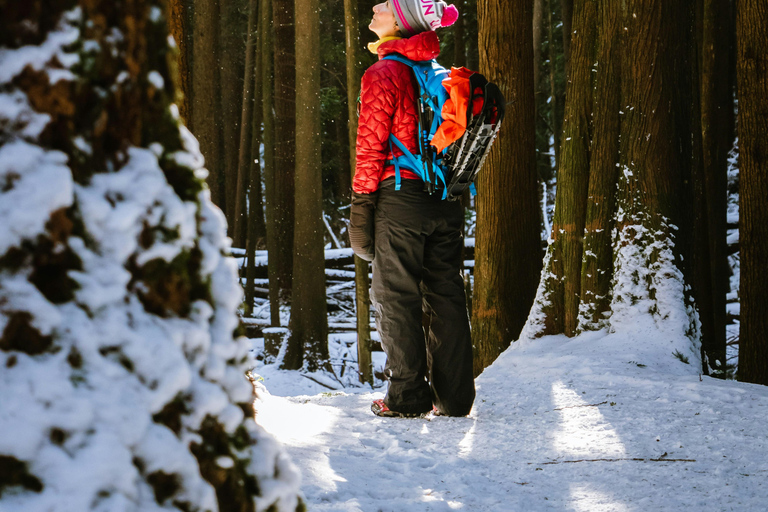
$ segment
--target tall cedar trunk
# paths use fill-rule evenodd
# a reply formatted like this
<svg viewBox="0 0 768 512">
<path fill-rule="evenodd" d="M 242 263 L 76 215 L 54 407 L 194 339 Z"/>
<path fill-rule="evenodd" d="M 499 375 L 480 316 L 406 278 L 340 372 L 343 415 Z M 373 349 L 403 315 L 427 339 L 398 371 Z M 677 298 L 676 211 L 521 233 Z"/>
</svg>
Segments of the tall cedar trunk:
<svg viewBox="0 0 768 512">
<path fill-rule="evenodd" d="M 590 161 L 591 125 L 595 71 L 594 66 L 595 61 L 597 8 L 596 0 L 577 0 L 575 7 L 574 32 L 572 48 L 570 74 L 568 78 L 560 164 L 558 171 L 555 210 L 551 238 L 546 259 L 548 267 L 544 284 L 545 294 L 539 298 L 547 303 L 542 307 L 547 319 L 542 334 L 556 334 L 563 333 L 572 337 L 576 332 L 578 319 L 583 245 L 582 241 L 585 223 Z"/>
<path fill-rule="evenodd" d="M 763 0 L 740 0 L 737 5 L 736 25 L 737 29 L 737 82 L 739 102 L 738 123 L 740 162 L 740 231 L 741 265 L 740 289 L 741 299 L 741 321 L 738 375 L 738 380 L 768 385 L 768 265 L 768 212 L 765 207 L 768 194 L 768 117 L 768 35 L 765 28 L 768 17 L 768 7 Z"/>
<path fill-rule="evenodd" d="M 252 311 L 255 287 L 255 257 L 257 236 L 256 219 L 261 216 L 261 212 L 254 212 L 246 216 L 245 194 L 248 193 L 249 204 L 253 205 L 257 203 L 255 182 L 260 180 L 259 166 L 258 159 L 251 155 L 252 149 L 258 150 L 261 140 L 262 88 L 257 86 L 261 78 L 261 69 L 264 59 L 260 49 L 260 41 L 263 36 L 257 29 L 259 17 L 259 0 L 249 0 L 248 33 L 246 45 L 246 53 L 238 169 L 238 186 L 236 211 L 244 217 L 236 216 L 235 233 L 246 227 L 246 272 L 245 299 L 247 311 Z"/>
<path fill-rule="evenodd" d="M 454 47 L 454 59 L 453 66 L 458 67 L 462 67 L 467 65 L 466 37 L 465 18 L 466 15 L 465 10 L 465 0 L 455 0 L 453 3 L 459 12 L 459 15 L 453 27 Z"/>
<path fill-rule="evenodd" d="M 566 74 L 559 64 L 556 57 L 562 50 L 562 45 L 565 38 L 556 38 L 554 29 L 559 20 L 553 16 L 553 3 L 559 0 L 545 0 L 547 5 L 547 28 L 548 32 L 549 64 L 550 98 L 550 127 L 552 131 L 554 142 L 553 148 L 555 155 L 555 169 L 559 169 L 562 133 L 563 115 L 563 106 L 565 98 L 565 92 L 557 79 L 560 74 Z M 561 31 L 564 35 L 565 30 Z"/>
<path fill-rule="evenodd" d="M 480 70 L 492 81 L 498 84 L 507 101 L 507 109 L 503 129 L 492 150 L 478 181 L 475 286 L 473 297 L 473 340 L 475 351 L 474 368 L 477 375 L 496 358 L 519 334 L 525 322 L 534 298 L 541 262 L 535 155 L 532 24 L 533 0 L 509 3 L 502 0 L 479 0 L 478 7 Z"/>
<path fill-rule="evenodd" d="M 358 5 L 356 0 L 344 0 L 345 18 L 346 53 L 346 74 L 348 117 L 348 133 L 350 152 L 350 174 L 352 179 L 356 166 L 356 136 L 358 127 L 357 102 L 360 86 L 361 74 L 358 54 L 360 43 Z M 355 292 L 356 320 L 359 378 L 361 382 L 366 382 L 373 386 L 373 375 L 370 330 L 369 263 L 355 255 Z"/>
<path fill-rule="evenodd" d="M 536 160 L 537 176 L 541 183 L 546 183 L 552 178 L 552 168 L 550 154 L 550 130 L 544 114 L 550 96 L 544 87 L 542 70 L 546 69 L 545 65 L 546 55 L 543 51 L 543 45 L 545 29 L 545 18 L 545 10 L 548 4 L 547 0 L 534 0 L 533 21 L 533 44 L 534 60 L 533 65 L 534 79 L 535 106 Z M 543 217 L 540 221 L 542 229 L 545 224 Z M 541 208 L 541 212 L 546 215 Z"/>
<path fill-rule="evenodd" d="M 278 278 L 278 265 L 279 255 L 276 242 L 276 225 L 275 196 L 276 192 L 274 154 L 274 142 L 273 85 L 272 81 L 273 61 L 272 0 L 260 0 L 259 51 L 262 61 L 261 75 L 256 77 L 259 82 L 262 95 L 262 105 L 256 104 L 256 108 L 262 108 L 264 154 L 263 161 L 266 205 L 266 232 L 268 256 L 269 298 L 270 308 L 270 325 L 275 326 L 281 326 Z M 254 140 L 251 154 L 258 155 L 259 150 L 258 141 Z"/>
<path fill-rule="evenodd" d="M 701 150 L 695 139 L 696 105 L 695 80 L 682 70 L 696 69 L 691 60 L 692 13 L 686 4 L 650 4 L 641 0 L 634 0 L 625 5 L 601 3 L 599 13 L 599 38 L 595 39 L 597 54 L 584 60 L 581 37 L 589 38 L 589 30 L 583 24 L 584 6 L 577 2 L 574 22 L 566 124 L 574 122 L 573 112 L 586 112 L 571 103 L 582 99 L 569 93 L 573 89 L 593 90 L 583 71 L 595 74 L 594 123 L 590 157 L 589 186 L 584 196 L 581 181 L 562 176 L 582 154 L 566 150 L 577 138 L 566 125 L 556 210 L 573 197 L 582 197 L 587 205 L 580 279 L 583 304 L 579 305 L 576 329 L 598 329 L 616 319 L 619 326 L 626 312 L 636 313 L 638 307 L 646 307 L 659 326 L 671 317 L 686 325 L 670 325 L 670 332 L 679 333 L 681 328 L 693 342 L 698 334 L 686 294 L 681 264 L 683 252 L 689 249 L 692 218 L 681 214 L 679 204 L 690 204 L 691 191 L 682 185 L 698 180 L 695 153 Z M 551 272 L 557 274 L 559 260 L 569 255 L 547 251 L 548 269 L 543 274 L 536 305 L 526 327 L 525 337 L 557 332 L 560 324 L 569 335 L 574 324 L 556 317 L 560 300 L 552 286 Z M 578 217 L 557 217 L 553 238 L 569 234 L 571 222 L 578 222 Z M 564 289 L 570 275 L 566 269 Z"/>
<path fill-rule="evenodd" d="M 571 45 L 573 33 L 574 0 L 560 0 L 561 4 L 562 29 L 563 39 L 563 51 L 566 77 L 570 72 Z"/>
<path fill-rule="evenodd" d="M 610 288 L 613 271 L 613 253 L 611 245 L 617 176 L 617 163 L 619 155 L 621 67 L 621 43 L 623 36 L 621 13 L 617 2 L 601 2 L 598 8 L 598 19 L 597 62 L 594 107 L 593 139 L 590 160 L 590 170 L 584 238 L 581 276 L 579 329 L 596 330 L 606 326 L 606 314 L 610 308 Z"/>
<path fill-rule="evenodd" d="M 25 231 L 0 253 L 0 289 L 8 293 L 7 279 L 36 298 L 35 307 L 67 308 L 68 314 L 48 317 L 42 334 L 32 321 L 40 310 L 3 310 L 2 326 L 0 351 L 23 355 L 27 366 L 48 374 L 52 385 L 62 390 L 58 407 L 48 411 L 50 425 L 67 424 L 66 434 L 82 441 L 67 448 L 73 460 L 87 458 L 122 475 L 132 474 L 117 490 L 108 476 L 98 475 L 82 488 L 71 487 L 59 464 L 37 476 L 28 472 L 51 466 L 46 453 L 62 443 L 47 431 L 24 433 L 39 436 L 41 447 L 24 451 L 23 461 L 4 449 L 2 484 L 22 482 L 13 493 L 20 510 L 48 510 L 52 503 L 92 503 L 92 510 L 129 503 L 138 510 L 162 509 L 254 511 L 264 489 L 284 489 L 297 475 L 280 476 L 287 465 L 253 422 L 252 389 L 241 377 L 247 363 L 239 356 L 247 347 L 224 326 L 238 323 L 232 298 L 237 296 L 236 274 L 221 253 L 226 247 L 223 230 L 196 172 L 203 163 L 171 109 L 175 94 L 167 25 L 160 0 L 135 0 L 131 2 L 53 1 L 33 0 L 4 5 L 0 25 L 0 53 L 26 52 L 45 41 L 50 56 L 0 80 L 0 89 L 15 96 L 19 111 L 0 112 L 4 141 L 18 146 L 36 165 L 21 163 L 19 174 L 0 191 L 0 201 L 17 200 L 9 192 L 17 181 L 29 189 L 36 179 L 54 180 L 55 194 L 29 194 L 29 207 L 53 210 L 49 220 L 37 232 Z M 130 420 L 81 414 L 76 422 L 67 422 L 72 410 L 103 409 L 103 402 L 120 403 Z M 74 387 L 69 374 L 77 375 L 82 383 L 108 380 L 130 394 Z M 3 367 L 4 376 L 17 381 L 16 389 L 32 389 L 29 372 L 9 364 Z M 71 278 L 76 271 L 83 283 L 98 282 L 97 289 L 118 290 L 92 301 L 94 295 Z M 46 367 L 57 351 L 65 355 L 63 372 L 47 372 Z M 113 439 L 120 457 L 107 458 L 97 440 Z M 137 439 L 164 436 L 162 455 Z M 28 401 L 32 408 L 46 406 L 31 392 Z M 280 509 L 288 493 L 270 494 Z M 223 400 L 216 408 L 207 407 L 211 393 Z M 94 43 L 88 53 L 80 53 L 84 41 Z M 210 503 L 209 489 L 215 491 L 217 504 Z M 294 508 L 304 510 L 300 499 L 293 499 Z M 211 34 L 199 26 L 200 40 Z M 222 458 L 239 461 L 225 467 Z M 179 468 L 178 459 L 193 467 Z"/>
<path fill-rule="evenodd" d="M 724 376 L 726 330 L 726 297 L 729 286 L 726 237 L 727 225 L 727 156 L 733 142 L 733 91 L 730 51 L 732 40 L 731 24 L 732 12 L 729 2 L 718 0 L 703 0 L 700 66 L 702 159 L 706 205 L 708 250 L 709 258 L 708 279 L 711 284 L 711 330 L 708 334 L 702 328 L 702 347 L 711 367 L 715 369 L 717 375 Z"/>
<path fill-rule="evenodd" d="M 660 240 L 665 243 L 679 238 L 671 226 L 683 227 L 677 232 L 683 236 L 686 231 L 680 206 L 683 201 L 682 176 L 691 172 L 691 132 L 690 115 L 684 111 L 690 108 L 685 99 L 690 97 L 690 87 L 686 87 L 680 70 L 689 68 L 689 51 L 685 45 L 690 27 L 685 25 L 691 18 L 687 5 L 660 2 L 652 4 L 639 0 L 630 0 L 627 6 L 624 19 L 627 35 L 623 62 L 633 63 L 622 67 L 622 122 L 620 152 L 620 176 L 617 201 L 621 212 L 617 222 L 617 232 L 629 232 L 634 243 L 642 246 Z M 644 229 L 634 230 L 638 223 Z M 675 256 L 679 258 L 679 249 Z"/>
<path fill-rule="evenodd" d="M 274 131 L 275 187 L 274 202 L 277 260 L 277 285 L 282 298 L 289 299 L 291 292 L 293 265 L 293 250 L 295 205 L 294 190 L 295 168 L 295 50 L 294 27 L 294 0 L 273 0 L 274 62 Z"/>
<path fill-rule="evenodd" d="M 191 86 L 189 41 L 191 43 L 192 11 L 190 3 L 183 0 L 169 0 L 167 7 L 167 16 L 169 24 L 169 30 L 177 46 L 178 56 L 175 61 L 176 66 L 172 73 L 176 77 L 177 89 L 175 101 L 179 109 L 179 115 L 186 124 L 190 118 L 190 104 Z"/>
<path fill-rule="evenodd" d="M 197 138 L 209 173 L 206 180 L 211 191 L 211 197 L 214 203 L 221 207 L 225 197 L 223 167 L 221 163 L 221 113 L 220 88 L 219 7 L 218 0 L 195 0 L 193 12 L 193 47 L 192 70 L 191 124 L 189 128 Z"/>
<path fill-rule="evenodd" d="M 248 0 L 248 21 L 245 51 L 245 60 L 241 101 L 238 150 L 238 158 L 236 174 L 236 192 L 234 196 L 235 203 L 234 212 L 234 246 L 239 247 L 246 247 L 247 227 L 249 218 L 246 209 L 250 166 L 248 164 L 254 160 L 251 155 L 251 143 L 254 125 L 259 130 L 261 126 L 261 122 L 255 125 L 252 122 L 257 91 L 255 90 L 256 78 L 262 55 L 257 54 L 258 46 L 256 30 L 258 12 L 258 0 Z M 260 113 L 261 109 L 255 109 Z"/>
<path fill-rule="evenodd" d="M 220 53 L 219 62 L 221 77 L 220 95 L 222 106 L 222 115 L 220 127 L 222 140 L 221 164 L 224 174 L 225 195 L 222 208 L 226 214 L 228 226 L 228 234 L 234 239 L 236 247 L 243 247 L 242 233 L 235 233 L 238 161 L 238 152 L 242 103 L 243 58 L 245 54 L 243 35 L 247 29 L 243 25 L 243 18 L 238 11 L 241 0 L 218 0 L 220 7 Z"/>
<path fill-rule="evenodd" d="M 303 365 L 309 370 L 328 367 L 329 362 L 327 332 L 324 258 L 324 229 L 323 225 L 320 124 L 320 103 L 318 91 L 320 87 L 320 63 L 319 0 L 296 0 L 296 141 L 296 217 L 294 249 L 293 294 L 290 325 L 291 332 L 284 362 L 285 368 L 298 369 Z"/>
</svg>

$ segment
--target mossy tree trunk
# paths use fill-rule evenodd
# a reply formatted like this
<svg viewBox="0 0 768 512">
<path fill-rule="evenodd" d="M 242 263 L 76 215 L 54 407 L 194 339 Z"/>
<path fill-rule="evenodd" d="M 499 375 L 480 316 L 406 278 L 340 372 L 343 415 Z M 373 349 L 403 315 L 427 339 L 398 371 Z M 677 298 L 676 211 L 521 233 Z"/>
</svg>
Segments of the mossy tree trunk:
<svg viewBox="0 0 768 512">
<path fill-rule="evenodd" d="M 265 189 L 265 230 L 267 242 L 270 314 L 271 326 L 281 326 L 278 278 L 278 264 L 279 254 L 276 239 L 276 218 L 279 213 L 276 209 L 276 193 L 274 151 L 275 141 L 273 105 L 273 57 L 272 0 L 260 0 L 259 51 L 262 61 L 261 74 L 258 78 L 263 96 L 262 101 L 263 138 L 264 148 L 263 166 Z M 259 146 L 255 139 L 251 150 L 253 154 L 258 154 Z"/>
<path fill-rule="evenodd" d="M 168 11 L 169 29 L 178 49 L 178 57 L 176 61 L 176 73 L 179 85 L 175 101 L 179 108 L 179 114 L 186 124 L 190 118 L 191 110 L 190 100 L 191 94 L 191 53 L 190 49 L 192 38 L 192 10 L 191 2 L 183 0 L 169 0 L 167 7 Z"/>
<path fill-rule="evenodd" d="M 189 128 L 198 139 L 208 173 L 207 181 L 213 202 L 223 209 L 226 195 L 224 184 L 225 170 L 222 159 L 221 102 L 220 86 L 221 80 L 219 59 L 221 55 L 219 40 L 219 0 L 195 0 L 193 12 L 192 85 L 192 92 L 190 100 L 191 112 Z"/>
<path fill-rule="evenodd" d="M 560 161 L 557 176 L 556 204 L 550 243 L 547 252 L 543 286 L 548 292 L 540 299 L 546 318 L 543 334 L 565 333 L 572 336 L 577 329 L 581 278 L 581 270 L 589 177 L 594 79 L 596 73 L 594 66 L 597 41 L 597 3 L 593 0 L 577 0 L 575 4 L 574 27 L 570 60 L 570 74 L 567 79 L 565 113 L 561 140 Z"/>
<path fill-rule="evenodd" d="M 499 0 L 480 0 L 478 4 L 480 70 L 490 80 L 498 84 L 507 101 L 506 115 L 501 133 L 492 150 L 478 179 L 476 244 L 475 257 L 475 284 L 472 306 L 472 317 L 475 375 L 479 373 L 517 338 L 524 324 L 535 295 L 537 278 L 541 265 L 538 196 L 536 173 L 532 30 L 533 0 L 512 3 Z"/>
<path fill-rule="evenodd" d="M 358 5 L 356 0 L 344 0 L 346 48 L 346 76 L 348 115 L 348 131 L 350 144 L 350 167 L 352 180 L 356 166 L 356 139 L 358 126 L 357 103 L 360 88 L 361 74 L 359 58 L 360 37 Z M 360 381 L 373 385 L 373 375 L 370 332 L 369 263 L 355 255 L 355 291 L 356 323 L 358 350 L 358 368 Z"/>
<path fill-rule="evenodd" d="M 202 156 L 171 106 L 177 94 L 163 1 L 32 0 L 24 2 L 3 2 L 0 22 L 1 94 L 14 98 L 16 110 L 0 110 L 0 205 L 13 204 L 41 221 L 36 225 L 1 227 L 0 266 L 0 362 L 3 369 L 0 410 L 7 431 L 37 436 L 36 448 L 4 442 L 0 457 L 0 491 L 10 487 L 19 510 L 46 510 L 53 503 L 65 503 L 74 510 L 117 510 L 129 506 L 139 510 L 303 511 L 297 488 L 298 473 L 272 439 L 253 421 L 253 388 L 243 375 L 248 368 L 246 339 L 235 336 L 240 295 L 235 262 L 222 254 L 227 245 L 222 215 L 211 202 L 202 177 Z M 73 462 L 87 460 L 96 467 L 110 467 L 110 472 L 91 471 L 88 486 L 71 487 Z M 31 50 L 46 57 L 14 68 Z M 67 450 L 68 457 L 50 457 L 51 451 Z M 46 374 L 45 390 L 39 387 L 39 374 Z M 115 475 L 130 475 L 116 487 Z"/>
<path fill-rule="evenodd" d="M 737 82 L 739 103 L 738 122 L 740 160 L 740 234 L 741 268 L 740 286 L 741 302 L 741 322 L 738 375 L 739 380 L 768 385 L 768 265 L 768 211 L 765 206 L 768 195 L 768 119 L 768 36 L 764 23 L 768 17 L 768 6 L 761 0 L 739 0 L 737 7 L 736 23 L 737 31 Z"/>
<path fill-rule="evenodd" d="M 732 146 L 734 134 L 733 81 L 731 51 L 734 41 L 732 29 L 733 12 L 730 2 L 714 0 L 703 0 L 699 32 L 700 68 L 702 161 L 705 211 L 707 223 L 705 227 L 708 261 L 698 281 L 705 280 L 710 284 L 711 292 L 705 297 L 695 296 L 702 313 L 702 347 L 712 369 L 720 376 L 725 376 L 726 300 L 729 284 L 727 254 L 727 155 Z M 708 303 L 711 315 L 704 314 L 703 300 Z"/>
<path fill-rule="evenodd" d="M 263 215 L 258 207 L 261 203 L 260 188 L 255 186 L 261 177 L 258 153 L 252 155 L 253 149 L 257 151 L 261 143 L 261 135 L 263 90 L 261 86 L 261 68 L 265 60 L 260 50 L 260 44 L 263 34 L 257 29 L 260 19 L 259 0 L 250 0 L 249 5 L 248 36 L 246 44 L 246 53 L 238 169 L 238 187 L 235 224 L 235 234 L 244 231 L 241 237 L 246 240 L 246 277 L 245 294 L 246 306 L 250 312 L 253 305 L 255 286 L 255 258 L 258 233 L 258 222 L 261 217 L 263 227 Z M 251 215 L 247 215 L 245 199 L 247 193 L 251 206 Z"/>
<path fill-rule="evenodd" d="M 218 0 L 220 8 L 219 25 L 220 50 L 218 63 L 221 77 L 220 88 L 217 92 L 221 99 L 222 110 L 220 128 L 222 141 L 221 155 L 224 178 L 224 193 L 222 209 L 226 213 L 229 234 L 238 247 L 244 247 L 244 224 L 236 222 L 238 167 L 238 161 L 242 104 L 245 48 L 245 37 L 247 30 L 247 17 L 240 12 L 244 0 Z M 240 228 L 240 232 L 235 231 L 236 227 Z"/>
<path fill-rule="evenodd" d="M 293 266 L 293 251 L 295 207 L 294 187 L 295 183 L 295 152 L 296 146 L 295 123 L 295 48 L 294 25 L 294 0 L 273 0 L 274 60 L 274 101 L 275 123 L 274 154 L 275 164 L 274 173 L 275 193 L 273 197 L 275 217 L 275 244 L 278 255 L 277 262 L 277 284 L 282 300 L 290 300 Z M 270 280 L 270 286 L 276 285 Z"/>
<path fill-rule="evenodd" d="M 283 365 L 290 369 L 300 369 L 302 365 L 311 371 L 320 368 L 329 369 L 324 258 L 324 232 L 322 204 L 321 149 L 320 132 L 320 101 L 318 92 L 320 87 L 320 39 L 319 0 L 295 0 L 296 40 L 296 179 L 295 186 L 296 222 L 294 228 L 294 251 L 293 290 L 290 325 L 291 333 Z"/>
<path fill-rule="evenodd" d="M 598 3 L 586 0 L 575 1 L 567 102 L 553 231 L 535 307 L 523 333 L 528 337 L 563 333 L 572 336 L 585 329 L 594 330 L 618 324 L 617 311 L 628 312 L 642 303 L 659 323 L 673 317 L 684 325 L 678 326 L 697 344 L 698 334 L 684 287 L 682 256 L 690 260 L 693 218 L 678 207 L 683 201 L 694 211 L 694 185 L 700 178 L 700 147 L 693 136 L 698 129 L 696 81 L 680 70 L 697 70 L 692 58 L 692 9 L 683 5 L 662 5 L 633 1 L 624 6 L 611 2 Z M 572 169 L 580 169 L 575 177 L 568 176 Z M 583 127 L 572 132 L 568 125 Z M 673 302 L 674 315 L 668 310 Z"/>
<path fill-rule="evenodd" d="M 619 5 L 615 2 L 601 2 L 598 8 L 597 19 L 599 27 L 596 78 L 594 101 L 593 141 L 590 153 L 590 171 L 583 245 L 584 250 L 582 263 L 579 312 L 581 327 L 585 329 L 596 330 L 606 326 L 606 313 L 610 310 L 610 286 L 613 273 L 613 255 L 611 244 L 617 175 L 617 163 L 619 154 L 621 65 L 622 57 L 621 46 L 623 39 L 622 20 Z"/>
</svg>

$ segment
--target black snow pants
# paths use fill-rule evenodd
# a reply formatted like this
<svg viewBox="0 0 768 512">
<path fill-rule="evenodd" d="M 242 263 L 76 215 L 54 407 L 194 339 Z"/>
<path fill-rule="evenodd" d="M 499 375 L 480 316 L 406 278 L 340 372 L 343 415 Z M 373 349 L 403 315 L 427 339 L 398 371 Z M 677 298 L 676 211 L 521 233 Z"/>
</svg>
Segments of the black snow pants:
<svg viewBox="0 0 768 512">
<path fill-rule="evenodd" d="M 385 373 L 390 383 L 384 403 L 392 410 L 405 413 L 427 412 L 435 405 L 440 413 L 452 416 L 465 416 L 470 412 L 475 396 L 470 329 L 461 272 L 463 240 L 463 208 L 458 201 L 443 201 L 436 195 L 428 195 L 421 180 L 403 179 L 400 191 L 396 189 L 392 178 L 381 182 L 375 216 L 375 256 L 373 264 L 372 298 L 378 330 L 387 359 Z M 430 320 L 427 334 L 423 329 L 422 312 Z"/>
</svg>

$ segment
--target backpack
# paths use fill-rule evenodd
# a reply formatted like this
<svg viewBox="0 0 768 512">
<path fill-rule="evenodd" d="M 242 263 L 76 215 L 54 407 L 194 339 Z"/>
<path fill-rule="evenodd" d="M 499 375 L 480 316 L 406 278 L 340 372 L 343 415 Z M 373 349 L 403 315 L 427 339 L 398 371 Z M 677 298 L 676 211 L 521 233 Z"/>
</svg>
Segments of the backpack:
<svg viewBox="0 0 768 512">
<path fill-rule="evenodd" d="M 480 74 L 463 68 L 447 70 L 435 61 L 413 61 L 398 54 L 391 54 L 382 58 L 398 61 L 411 67 L 419 85 L 419 99 L 418 154 L 412 154 L 401 141 L 391 133 L 389 139 L 390 152 L 396 146 L 404 153 L 392 161 L 396 171 L 396 189 L 400 189 L 401 180 L 400 167 L 413 171 L 424 181 L 426 191 L 431 194 L 440 191 L 443 199 L 456 200 L 469 188 L 474 195 L 474 182 L 497 135 L 504 115 L 505 101 L 498 87 Z M 448 100 L 453 111 L 446 116 L 453 119 L 444 119 L 444 106 Z M 446 79 L 448 84 L 455 82 L 450 95 L 443 83 Z"/>
</svg>

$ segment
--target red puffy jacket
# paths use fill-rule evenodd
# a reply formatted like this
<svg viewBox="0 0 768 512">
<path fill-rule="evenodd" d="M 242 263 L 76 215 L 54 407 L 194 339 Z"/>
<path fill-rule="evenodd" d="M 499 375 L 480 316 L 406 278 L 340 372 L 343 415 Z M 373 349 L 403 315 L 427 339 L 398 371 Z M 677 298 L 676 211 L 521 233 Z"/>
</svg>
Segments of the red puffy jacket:
<svg viewBox="0 0 768 512">
<path fill-rule="evenodd" d="M 359 194 L 369 194 L 377 190 L 382 180 L 395 175 L 394 166 L 385 162 L 392 159 L 388 139 L 391 132 L 414 154 L 418 153 L 417 133 L 418 127 L 418 108 L 416 100 L 417 85 L 411 68 L 404 64 L 393 60 L 380 60 L 368 68 L 362 78 L 360 114 L 356 145 L 357 160 L 352 190 Z M 406 39 L 387 41 L 379 46 L 377 52 L 380 59 L 391 53 L 398 53 L 414 61 L 434 60 L 439 53 L 439 41 L 434 31 L 426 31 Z M 420 179 L 416 174 L 401 168 L 402 179 Z M 398 148 L 394 147 L 395 156 L 402 154 Z"/>
</svg>

